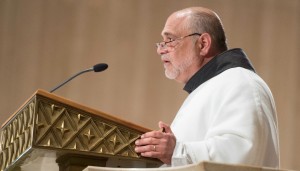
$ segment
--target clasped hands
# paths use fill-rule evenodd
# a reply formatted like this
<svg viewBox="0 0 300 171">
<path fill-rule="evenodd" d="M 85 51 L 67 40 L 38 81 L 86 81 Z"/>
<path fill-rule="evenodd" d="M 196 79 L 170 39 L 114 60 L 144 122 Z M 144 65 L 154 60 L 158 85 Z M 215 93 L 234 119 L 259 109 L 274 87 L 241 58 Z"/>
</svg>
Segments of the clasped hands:
<svg viewBox="0 0 300 171">
<path fill-rule="evenodd" d="M 166 124 L 160 121 L 159 124 L 159 128 L 165 130 L 163 131 L 154 131 L 148 132 L 142 135 L 140 139 L 136 140 L 135 145 L 136 145 L 135 150 L 136 152 L 141 154 L 141 156 L 146 157 L 158 158 L 159 159 L 166 164 L 170 165 L 173 153 L 176 143 L 176 138 L 172 132 L 171 127 Z"/>
</svg>

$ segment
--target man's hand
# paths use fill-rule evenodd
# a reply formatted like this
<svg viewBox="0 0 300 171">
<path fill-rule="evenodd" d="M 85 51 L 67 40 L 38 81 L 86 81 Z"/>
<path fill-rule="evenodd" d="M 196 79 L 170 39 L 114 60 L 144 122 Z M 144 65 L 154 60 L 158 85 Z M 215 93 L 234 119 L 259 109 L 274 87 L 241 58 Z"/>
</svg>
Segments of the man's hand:
<svg viewBox="0 0 300 171">
<path fill-rule="evenodd" d="M 142 156 L 147 157 L 157 158 L 159 159 L 166 164 L 171 164 L 171 160 L 176 143 L 176 138 L 172 132 L 172 131 L 168 125 L 160 121 L 158 126 L 165 132 L 161 131 L 154 131 L 148 132 L 142 135 L 140 139 L 135 142 L 136 147 L 135 150 L 136 152 L 141 154 Z"/>
</svg>

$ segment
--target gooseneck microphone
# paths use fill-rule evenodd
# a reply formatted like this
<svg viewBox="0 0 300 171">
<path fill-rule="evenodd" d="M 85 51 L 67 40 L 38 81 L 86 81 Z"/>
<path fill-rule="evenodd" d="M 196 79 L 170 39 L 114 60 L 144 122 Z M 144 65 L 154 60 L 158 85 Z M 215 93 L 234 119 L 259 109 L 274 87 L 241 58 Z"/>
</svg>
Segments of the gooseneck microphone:
<svg viewBox="0 0 300 171">
<path fill-rule="evenodd" d="M 101 64 L 97 64 L 90 68 L 79 72 L 63 82 L 63 83 L 60 84 L 48 92 L 52 93 L 53 92 L 67 83 L 76 77 L 84 73 L 92 71 L 96 72 L 100 72 L 106 70 L 108 67 L 108 65 L 104 63 L 99 63 Z"/>
</svg>

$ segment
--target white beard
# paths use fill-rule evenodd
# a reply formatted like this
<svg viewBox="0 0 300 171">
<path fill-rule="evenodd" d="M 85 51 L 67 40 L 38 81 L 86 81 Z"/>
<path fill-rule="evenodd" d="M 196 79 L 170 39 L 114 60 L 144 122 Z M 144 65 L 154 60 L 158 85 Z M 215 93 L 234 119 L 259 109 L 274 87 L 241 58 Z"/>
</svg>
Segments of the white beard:
<svg viewBox="0 0 300 171">
<path fill-rule="evenodd" d="M 177 66 L 172 63 L 172 67 L 169 68 L 165 67 L 165 76 L 169 79 L 176 79 L 180 74 L 184 73 L 187 69 L 187 68 L 191 66 L 193 62 L 193 56 L 189 56 L 183 61 L 185 62 L 181 63 L 178 65 Z M 165 56 L 161 58 L 165 58 L 169 59 L 170 58 Z"/>
<path fill-rule="evenodd" d="M 173 79 L 177 78 L 180 72 L 179 69 L 175 68 L 171 68 L 173 69 L 171 71 L 165 68 L 165 76 L 169 79 Z"/>
</svg>

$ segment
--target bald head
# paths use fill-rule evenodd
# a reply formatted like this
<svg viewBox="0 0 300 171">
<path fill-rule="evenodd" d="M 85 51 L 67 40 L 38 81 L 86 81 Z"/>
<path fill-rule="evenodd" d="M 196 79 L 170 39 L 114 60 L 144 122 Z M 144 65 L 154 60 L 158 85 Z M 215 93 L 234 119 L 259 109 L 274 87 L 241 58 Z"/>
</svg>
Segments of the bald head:
<svg viewBox="0 0 300 171">
<path fill-rule="evenodd" d="M 212 40 L 212 48 L 217 51 L 221 52 L 227 50 L 226 38 L 222 24 L 222 23 L 218 15 L 213 11 L 209 9 L 202 7 L 191 7 L 173 13 L 169 18 L 170 19 L 174 19 L 172 20 L 178 19 L 182 21 L 181 25 L 181 29 L 189 30 L 192 33 L 207 33 L 211 36 Z"/>
</svg>

